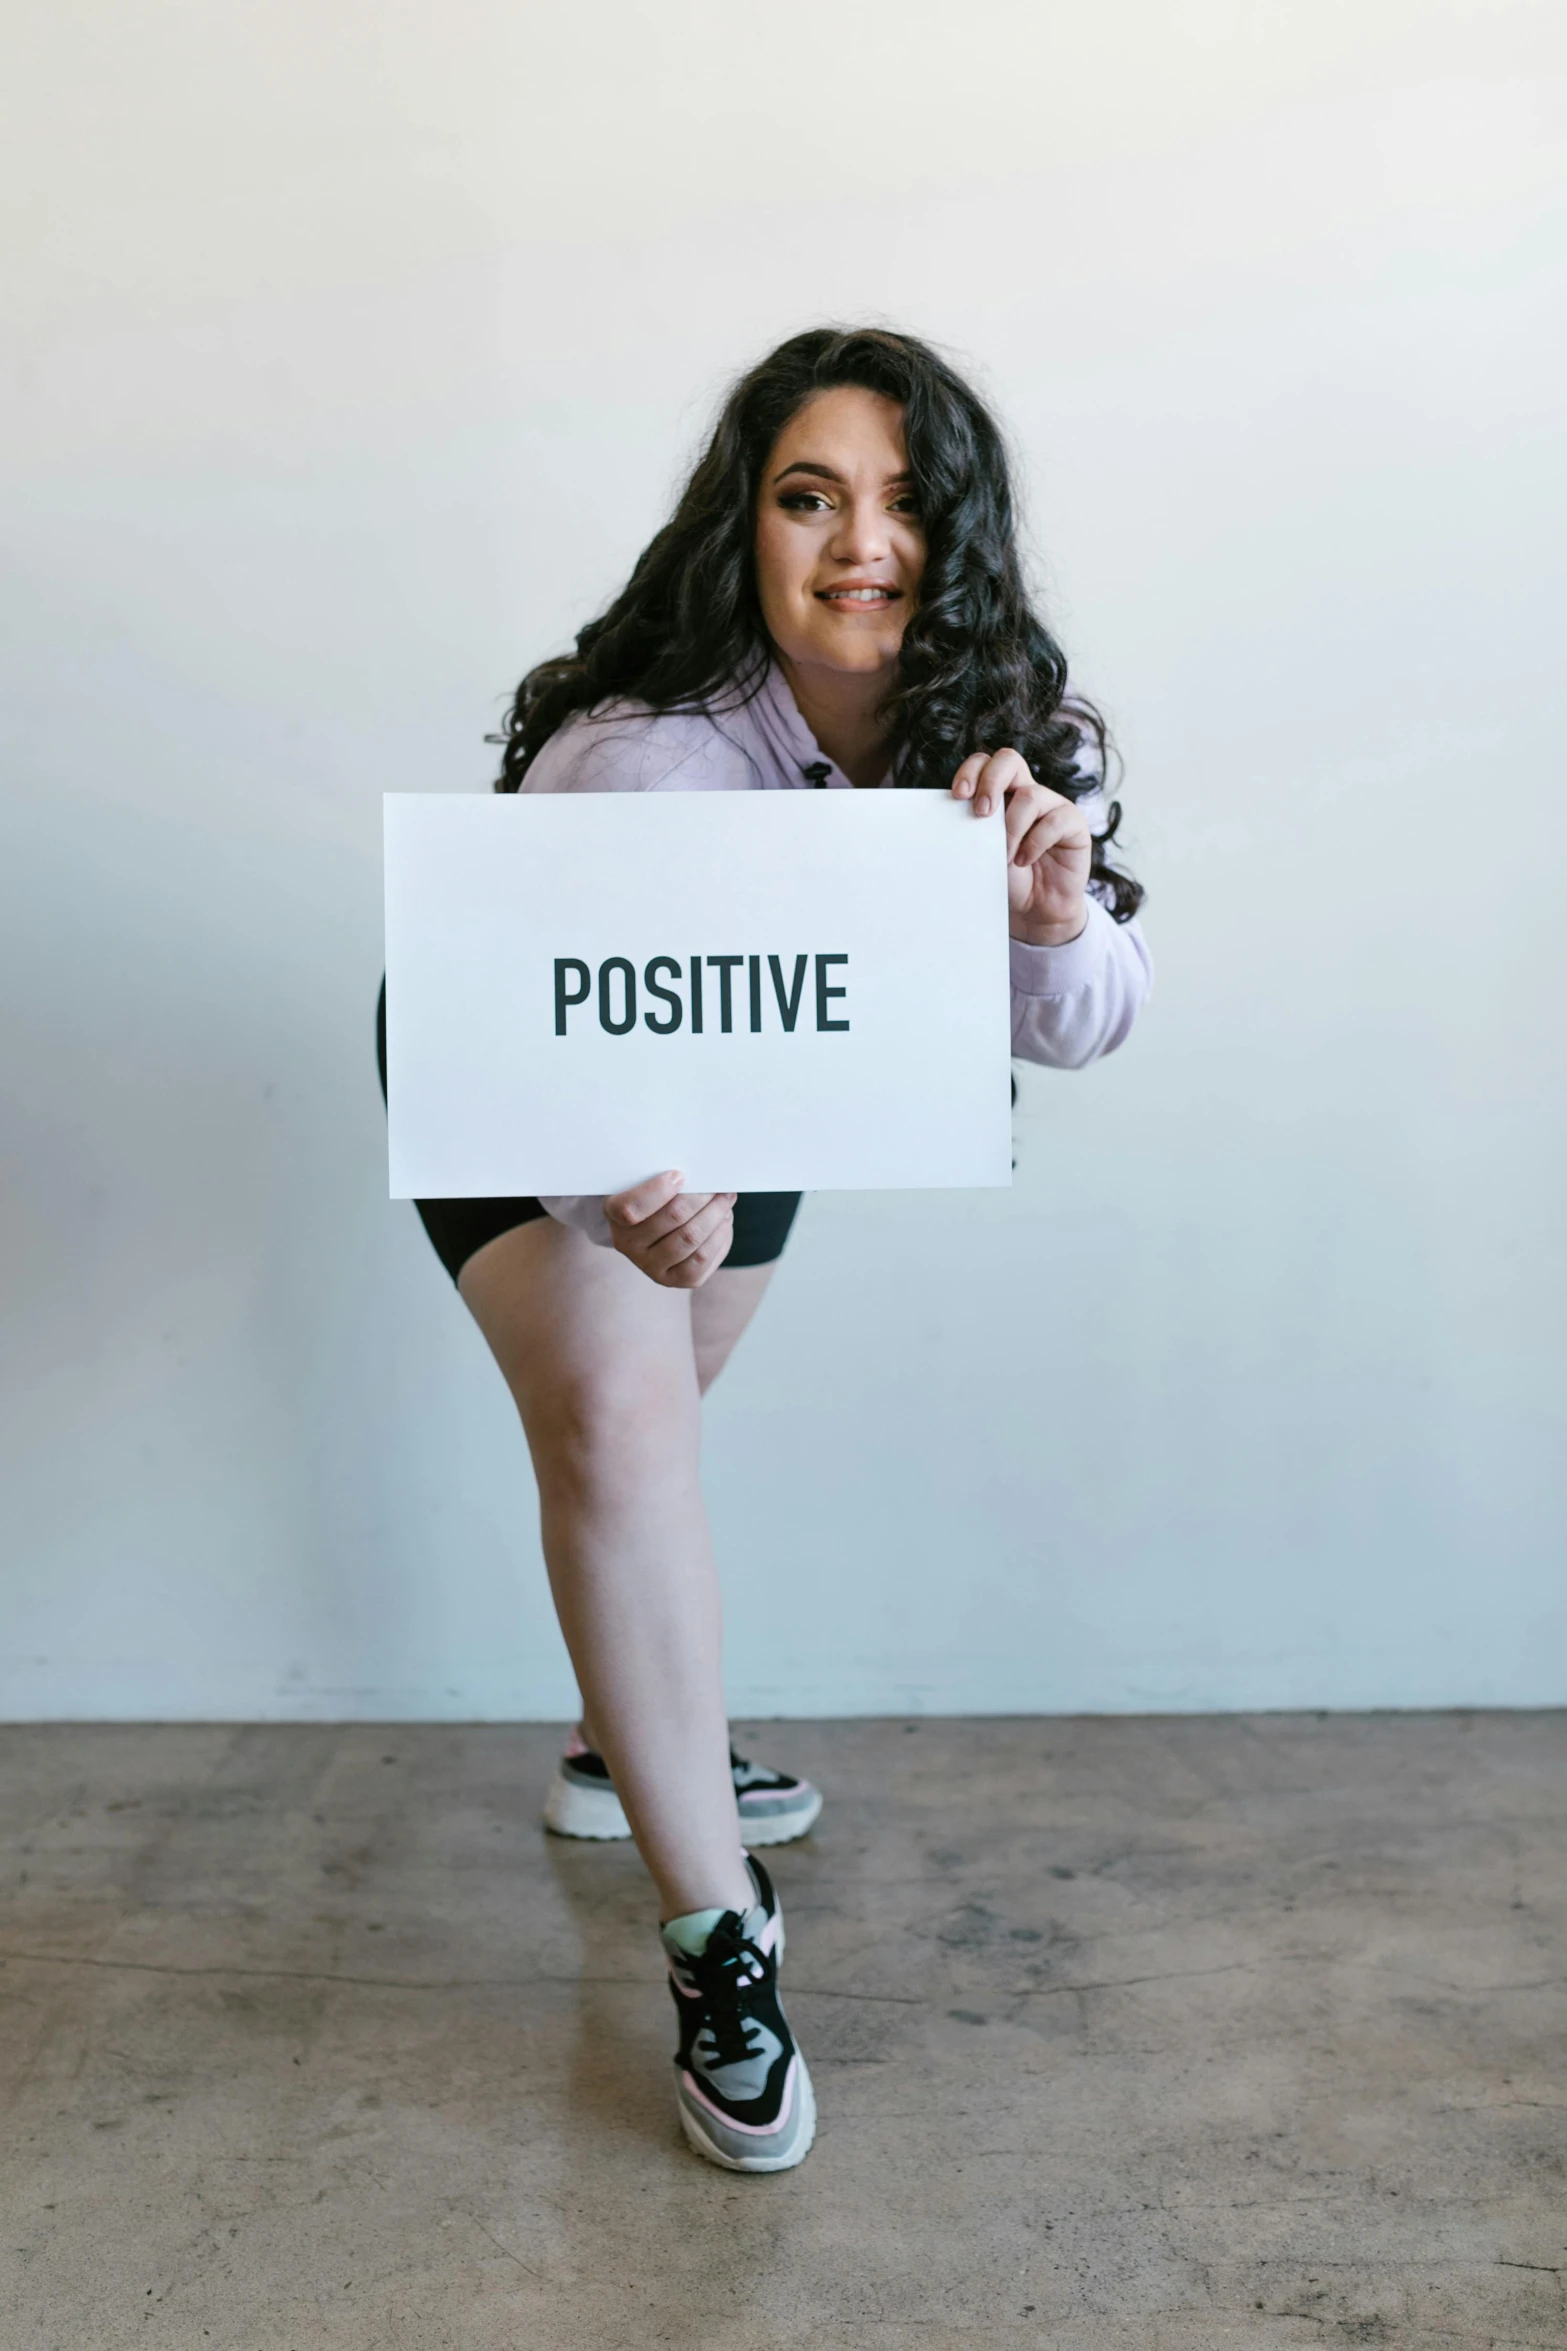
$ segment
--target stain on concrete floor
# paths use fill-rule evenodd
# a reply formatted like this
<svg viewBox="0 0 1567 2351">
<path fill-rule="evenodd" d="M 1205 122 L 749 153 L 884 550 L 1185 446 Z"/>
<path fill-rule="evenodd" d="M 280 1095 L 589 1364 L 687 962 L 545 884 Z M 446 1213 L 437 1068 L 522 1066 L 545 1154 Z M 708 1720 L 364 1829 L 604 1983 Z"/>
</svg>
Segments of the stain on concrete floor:
<svg viewBox="0 0 1567 2351">
<path fill-rule="evenodd" d="M 743 1728 L 753 1750 L 819 1780 L 829 1801 L 816 1834 L 775 1857 L 790 1929 L 785 1995 L 819 2085 L 821 2137 L 801 2172 L 746 2181 L 704 2167 L 678 2138 L 668 2074 L 672 2035 L 647 1883 L 630 1848 L 557 1844 L 536 1827 L 558 1734 L 543 1726 L 33 1726 L 0 1731 L 0 2348 L 12 2351 L 568 2351 L 992 2351 L 1271 2351 L 1271 2346 L 1377 2344 L 1413 2351 L 1567 2351 L 1567 1714 L 797 1723 Z"/>
</svg>

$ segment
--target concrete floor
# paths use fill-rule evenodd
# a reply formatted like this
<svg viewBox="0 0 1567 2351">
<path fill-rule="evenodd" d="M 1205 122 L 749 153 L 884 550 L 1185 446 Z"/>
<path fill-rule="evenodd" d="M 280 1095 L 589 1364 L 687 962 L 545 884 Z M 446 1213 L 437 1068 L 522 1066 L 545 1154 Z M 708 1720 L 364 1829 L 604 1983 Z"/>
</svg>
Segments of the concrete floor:
<svg viewBox="0 0 1567 2351">
<path fill-rule="evenodd" d="M 776 1861 L 790 1929 L 787 2001 L 818 2081 L 823 2128 L 803 2171 L 738 2181 L 687 2154 L 673 2124 L 670 2010 L 634 1853 L 547 1841 L 534 1825 L 556 1738 L 544 1727 L 36 1727 L 0 1732 L 0 2342 L 6 2351 L 595 2351 L 672 2344 L 708 2351 L 1080 2351 L 1367 2343 L 1444 2351 L 1567 2343 L 1567 1715 L 820 1723 L 769 1726 L 754 1746 L 820 1780 L 830 1799 L 818 1835 Z"/>
</svg>

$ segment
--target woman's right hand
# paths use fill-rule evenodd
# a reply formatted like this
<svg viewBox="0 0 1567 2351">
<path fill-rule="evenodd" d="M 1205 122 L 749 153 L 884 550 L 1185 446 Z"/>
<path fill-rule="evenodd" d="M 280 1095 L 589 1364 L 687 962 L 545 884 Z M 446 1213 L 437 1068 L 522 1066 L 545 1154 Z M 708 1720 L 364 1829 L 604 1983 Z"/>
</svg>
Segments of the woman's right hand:
<svg viewBox="0 0 1567 2351">
<path fill-rule="evenodd" d="M 683 1176 L 677 1171 L 667 1171 L 606 1199 L 605 1210 L 614 1247 L 651 1280 L 663 1286 L 692 1289 L 704 1284 L 722 1263 L 732 1243 L 735 1192 L 687 1195 L 681 1191 Z"/>
</svg>

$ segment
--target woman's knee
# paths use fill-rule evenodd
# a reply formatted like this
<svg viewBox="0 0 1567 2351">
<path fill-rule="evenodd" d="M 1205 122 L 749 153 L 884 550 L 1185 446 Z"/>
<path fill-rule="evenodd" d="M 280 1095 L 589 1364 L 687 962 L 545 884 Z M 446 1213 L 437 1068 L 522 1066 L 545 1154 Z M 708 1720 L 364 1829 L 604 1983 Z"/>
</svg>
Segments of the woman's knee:
<svg viewBox="0 0 1567 2351">
<path fill-rule="evenodd" d="M 670 1476 L 684 1478 L 695 1473 L 700 1439 L 700 1419 L 694 1377 L 658 1359 L 620 1364 L 611 1370 L 562 1378 L 524 1405 L 523 1418 L 541 1494 L 547 1504 L 587 1505 L 600 1498 Z"/>
</svg>

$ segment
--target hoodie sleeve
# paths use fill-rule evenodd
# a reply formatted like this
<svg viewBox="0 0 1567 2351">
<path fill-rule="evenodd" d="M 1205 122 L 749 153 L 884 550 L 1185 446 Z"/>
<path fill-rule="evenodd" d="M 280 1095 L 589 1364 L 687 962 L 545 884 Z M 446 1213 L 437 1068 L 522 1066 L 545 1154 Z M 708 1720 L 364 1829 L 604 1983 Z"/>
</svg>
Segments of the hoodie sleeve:
<svg viewBox="0 0 1567 2351">
<path fill-rule="evenodd" d="M 590 1240 L 603 1247 L 613 1246 L 605 1208 L 606 1196 L 590 1195 L 541 1196 L 540 1204 L 550 1216 L 582 1233 Z"/>
<path fill-rule="evenodd" d="M 1019 1058 L 1049 1067 L 1077 1069 L 1113 1051 L 1124 1041 L 1152 985 L 1152 959 L 1137 921 L 1118 925 L 1097 897 L 1089 896 L 1086 926 L 1076 939 L 1059 946 L 1033 946 L 1015 940 L 1010 943 L 1013 1052 Z"/>
</svg>

